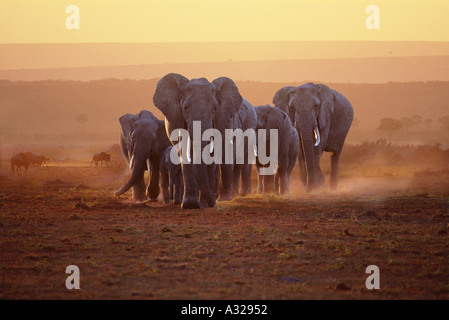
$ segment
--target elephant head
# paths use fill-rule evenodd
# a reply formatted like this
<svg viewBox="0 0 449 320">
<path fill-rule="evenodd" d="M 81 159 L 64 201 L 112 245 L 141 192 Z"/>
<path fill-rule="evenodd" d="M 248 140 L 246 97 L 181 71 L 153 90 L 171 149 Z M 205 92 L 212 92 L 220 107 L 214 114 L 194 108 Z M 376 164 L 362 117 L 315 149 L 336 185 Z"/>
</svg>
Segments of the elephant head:
<svg viewBox="0 0 449 320">
<path fill-rule="evenodd" d="M 138 201 L 145 201 L 145 192 L 144 171 L 148 170 L 151 176 L 151 181 L 148 190 L 148 196 L 153 199 L 157 198 L 159 191 L 159 163 L 159 159 L 156 159 L 170 143 L 165 133 L 164 122 L 158 119 L 149 111 L 143 110 L 136 115 L 126 114 L 119 119 L 122 127 L 121 142 L 122 150 L 129 163 L 132 173 L 129 179 L 121 189 L 115 193 L 119 195 L 126 193 L 132 186 L 134 193 L 134 199 Z M 157 162 L 156 166 L 151 165 Z"/>
<path fill-rule="evenodd" d="M 201 121 L 201 136 L 206 129 L 217 128 L 221 133 L 224 139 L 224 129 L 233 129 L 233 118 L 235 114 L 239 110 L 242 98 L 235 84 L 231 79 L 224 77 L 216 79 L 211 83 L 204 78 L 190 80 L 179 74 L 170 73 L 159 80 L 153 99 L 155 106 L 166 116 L 166 126 L 167 134 L 171 135 L 172 131 L 181 128 L 187 130 L 191 138 L 193 138 L 193 121 Z M 199 208 L 198 196 L 201 191 L 201 198 L 205 200 L 209 207 L 213 207 L 215 203 L 214 188 L 215 172 L 202 161 L 198 164 L 182 163 L 185 192 L 182 208 Z M 232 171 L 232 165 L 221 164 L 223 183 L 230 183 L 226 188 L 231 195 Z M 202 141 L 201 150 L 210 143 Z"/>
<path fill-rule="evenodd" d="M 137 115 L 128 113 L 124 115 L 119 118 L 119 122 L 121 126 L 120 140 L 120 144 L 122 152 L 123 153 L 125 158 L 128 163 L 130 162 L 131 158 L 130 149 L 131 151 L 131 134 L 134 129 L 134 122 L 140 118 Z"/>
<path fill-rule="evenodd" d="M 318 167 L 319 157 L 326 146 L 326 142 L 328 137 L 331 119 L 333 117 L 335 101 L 333 90 L 326 86 L 321 84 L 308 83 L 297 87 L 285 87 L 279 90 L 275 95 L 273 99 L 274 104 L 288 114 L 292 123 L 296 128 L 300 136 L 301 143 L 299 152 L 303 151 L 307 174 L 307 193 L 316 188 L 321 181 L 317 181 L 317 175 L 316 171 Z"/>
</svg>

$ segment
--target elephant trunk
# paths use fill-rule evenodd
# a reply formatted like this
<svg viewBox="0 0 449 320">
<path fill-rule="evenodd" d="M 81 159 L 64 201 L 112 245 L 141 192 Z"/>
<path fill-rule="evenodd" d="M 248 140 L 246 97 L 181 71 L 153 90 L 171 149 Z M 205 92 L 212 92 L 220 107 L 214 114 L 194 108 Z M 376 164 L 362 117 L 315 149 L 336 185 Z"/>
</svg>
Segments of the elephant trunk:
<svg viewBox="0 0 449 320">
<path fill-rule="evenodd" d="M 126 184 L 119 190 L 115 193 L 116 196 L 120 196 L 126 192 L 137 183 L 139 179 L 141 179 L 143 175 L 145 170 L 146 164 L 145 158 L 138 158 L 136 159 L 133 155 L 133 160 L 134 164 L 131 176 Z"/>
<path fill-rule="evenodd" d="M 231 141 L 226 141 L 226 135 L 225 133 L 226 129 L 234 129 L 234 120 L 228 118 L 223 115 L 219 115 L 221 116 L 215 119 L 216 127 L 222 134 L 222 163 L 220 164 L 221 174 L 221 186 L 218 201 L 227 201 L 232 200 L 232 186 L 233 174 L 235 159 L 236 148 L 233 142 L 233 138 L 231 138 Z M 227 152 L 225 148 L 230 142 L 232 145 L 233 163 L 226 163 L 226 158 Z"/>
<path fill-rule="evenodd" d="M 314 151 L 316 141 L 314 135 L 314 128 L 317 127 L 307 124 L 301 126 L 301 122 L 297 122 L 297 129 L 301 136 L 302 146 L 299 147 L 303 149 L 305 161 L 305 165 L 307 174 L 307 181 L 306 192 L 311 192 L 316 186 L 315 175 L 316 177 L 315 154 L 315 149 Z"/>
<path fill-rule="evenodd" d="M 196 173 L 199 189 L 201 193 L 200 201 L 204 199 L 209 207 L 214 207 L 215 203 L 215 195 L 212 191 L 211 181 L 211 177 L 210 166 L 215 166 L 215 164 L 208 165 L 202 160 L 200 164 L 196 165 L 197 167 Z M 210 144 L 210 141 L 201 141 L 201 151 L 205 150 L 209 151 L 211 149 L 207 146 Z"/>
</svg>

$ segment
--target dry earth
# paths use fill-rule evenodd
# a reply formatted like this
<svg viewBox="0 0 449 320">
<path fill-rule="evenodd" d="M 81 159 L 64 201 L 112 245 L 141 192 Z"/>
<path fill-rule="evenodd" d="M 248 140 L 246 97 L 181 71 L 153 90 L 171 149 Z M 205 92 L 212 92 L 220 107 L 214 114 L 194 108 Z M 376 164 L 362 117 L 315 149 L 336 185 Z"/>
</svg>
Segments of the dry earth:
<svg viewBox="0 0 449 320">
<path fill-rule="evenodd" d="M 30 169 L 27 177 L 11 175 L 5 162 L 0 170 L 0 298 L 5 299 L 449 299 L 448 251 L 449 195 L 449 173 L 447 169 L 430 170 L 388 167 L 368 168 L 356 166 L 342 170 L 339 193 L 324 191 L 306 195 L 298 180 L 292 181 L 291 196 L 257 195 L 236 198 L 232 201 L 218 203 L 214 209 L 186 210 L 160 202 L 134 204 L 129 193 L 117 199 L 112 194 L 127 178 L 126 168 L 115 166 L 104 168 L 90 167 L 87 162 L 52 163 L 47 167 Z M 366 269 L 370 264 L 380 267 L 380 290 L 369 290 L 365 287 Z M 67 265 L 77 265 L 80 270 L 80 290 L 68 290 L 65 286 Z"/>
</svg>

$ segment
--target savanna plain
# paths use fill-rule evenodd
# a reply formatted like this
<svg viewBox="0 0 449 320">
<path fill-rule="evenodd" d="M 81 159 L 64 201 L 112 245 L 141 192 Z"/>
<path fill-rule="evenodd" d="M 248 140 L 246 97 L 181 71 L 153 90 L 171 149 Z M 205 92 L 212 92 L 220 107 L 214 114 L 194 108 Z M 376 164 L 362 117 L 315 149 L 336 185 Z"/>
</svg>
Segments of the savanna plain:
<svg viewBox="0 0 449 320">
<path fill-rule="evenodd" d="M 448 151 L 439 146 L 401 147 L 380 141 L 346 146 L 341 163 L 339 190 L 331 193 L 327 188 L 306 195 L 296 168 L 292 175 L 290 195 L 284 196 L 255 194 L 217 203 L 214 209 L 186 210 L 159 202 L 133 203 L 131 192 L 117 198 L 113 194 L 128 178 L 129 170 L 117 147 L 111 146 L 112 160 L 107 166 L 90 165 L 90 159 L 54 159 L 43 167 L 31 167 L 26 176 L 11 174 L 8 161 L 4 160 L 0 169 L 0 284 L 0 298 L 5 299 L 447 299 L 449 295 L 448 279 L 449 185 Z M 365 268 L 370 265 L 378 265 L 380 272 L 380 290 L 367 290 Z M 76 264 L 80 270 L 80 290 L 66 290 L 66 268 Z M 322 166 L 327 178 L 330 170 L 328 156 L 323 156 Z M 253 171 L 253 189 L 257 189 L 257 178 Z"/>
</svg>

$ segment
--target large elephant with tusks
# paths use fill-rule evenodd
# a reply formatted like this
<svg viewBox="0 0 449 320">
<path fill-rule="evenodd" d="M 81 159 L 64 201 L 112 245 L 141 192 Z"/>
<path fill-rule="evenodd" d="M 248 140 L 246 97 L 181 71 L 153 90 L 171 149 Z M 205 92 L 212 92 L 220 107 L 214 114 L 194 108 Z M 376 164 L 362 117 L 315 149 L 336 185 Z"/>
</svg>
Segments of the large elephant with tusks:
<svg viewBox="0 0 449 320">
<path fill-rule="evenodd" d="M 339 161 L 347 134 L 353 121 L 354 113 L 351 103 L 340 93 L 322 84 L 307 83 L 297 87 L 284 87 L 277 91 L 273 99 L 273 104 L 288 114 L 290 119 L 299 133 L 300 141 L 298 156 L 302 180 L 306 187 L 306 192 L 310 192 L 324 184 L 324 175 L 319 165 L 321 156 L 324 151 L 331 152 L 331 166 L 330 187 L 333 191 L 337 188 L 339 165 Z"/>
<path fill-rule="evenodd" d="M 207 129 L 217 129 L 221 134 L 222 138 L 221 145 L 225 146 L 225 129 L 234 129 L 234 116 L 239 111 L 243 99 L 234 81 L 226 77 L 220 77 L 211 82 L 204 78 L 190 80 L 180 74 L 170 73 L 159 80 L 153 99 L 154 104 L 165 116 L 167 133 L 170 137 L 173 131 L 183 129 L 188 132 L 190 139 L 193 143 L 189 144 L 187 152 L 193 154 L 194 148 L 204 150 L 211 148 L 214 142 L 206 141 L 196 142 L 193 136 L 195 122 L 201 124 L 201 138 Z M 182 208 L 215 207 L 215 187 L 217 167 L 215 163 L 205 163 L 202 158 L 198 163 L 185 161 L 181 162 L 184 185 L 184 194 Z M 224 163 L 220 164 L 221 178 L 221 184 L 219 200 L 232 200 L 232 189 L 233 163 Z M 223 151 L 223 161 L 225 156 Z"/>
<path fill-rule="evenodd" d="M 163 155 L 164 150 L 171 144 L 166 134 L 164 121 L 157 119 L 150 111 L 142 110 L 137 115 L 129 114 L 122 115 L 119 120 L 121 127 L 120 145 L 123 153 L 132 171 L 130 177 L 123 187 L 115 193 L 118 196 L 123 194 L 133 187 L 133 196 L 136 201 L 142 201 L 146 200 L 145 189 L 147 189 L 147 195 L 152 201 L 156 200 L 160 192 L 159 182 L 160 172 L 160 160 Z M 144 177 L 145 170 L 149 170 L 150 180 L 148 187 L 146 188 Z"/>
</svg>

